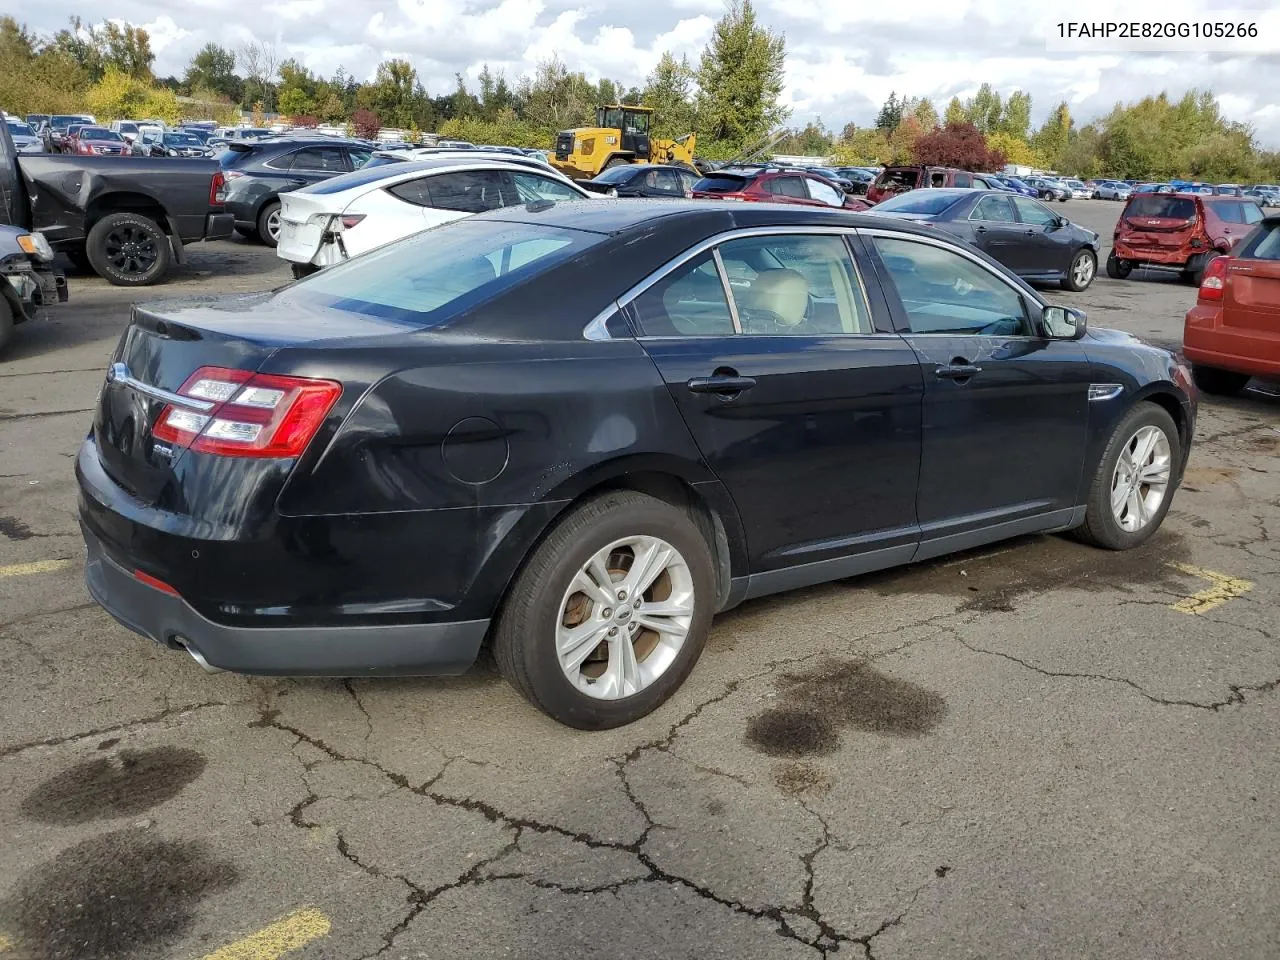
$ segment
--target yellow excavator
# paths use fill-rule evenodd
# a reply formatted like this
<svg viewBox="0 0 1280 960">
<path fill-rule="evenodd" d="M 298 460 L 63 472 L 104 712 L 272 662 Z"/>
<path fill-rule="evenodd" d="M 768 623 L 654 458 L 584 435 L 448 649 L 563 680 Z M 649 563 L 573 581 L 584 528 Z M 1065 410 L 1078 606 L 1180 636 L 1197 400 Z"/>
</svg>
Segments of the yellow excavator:
<svg viewBox="0 0 1280 960">
<path fill-rule="evenodd" d="M 576 179 L 592 179 L 606 169 L 622 164 L 645 163 L 678 164 L 692 168 L 697 134 L 690 133 L 673 140 L 650 138 L 653 108 L 614 104 L 597 108 L 595 126 L 562 131 L 557 136 L 551 164 L 561 172 Z"/>
</svg>

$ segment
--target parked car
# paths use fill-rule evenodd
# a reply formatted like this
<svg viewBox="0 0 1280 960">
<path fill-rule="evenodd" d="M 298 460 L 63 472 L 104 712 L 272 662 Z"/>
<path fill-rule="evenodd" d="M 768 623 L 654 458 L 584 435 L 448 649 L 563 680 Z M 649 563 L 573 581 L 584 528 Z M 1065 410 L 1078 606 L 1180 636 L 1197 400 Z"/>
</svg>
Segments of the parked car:
<svg viewBox="0 0 1280 960">
<path fill-rule="evenodd" d="M 114 285 L 133 286 L 154 283 L 163 277 L 174 259 L 182 260 L 184 243 L 229 236 L 233 218 L 223 210 L 224 178 L 214 160 L 179 163 L 141 158 L 125 162 L 110 156 L 55 156 L 17 153 L 6 125 L 0 125 L 0 222 L 42 234 L 55 250 L 66 253 L 77 264 L 90 267 Z"/>
<path fill-rule="evenodd" d="M 852 184 L 853 192 L 859 195 L 865 195 L 869 186 L 875 180 L 877 173 L 858 167 L 835 167 L 834 171 Z"/>
<path fill-rule="evenodd" d="M 926 166 L 891 166 L 885 168 L 868 187 L 866 194 L 868 202 L 875 204 L 890 196 L 918 188 L 971 187 L 975 186 L 974 175 L 969 172 L 953 168 Z"/>
<path fill-rule="evenodd" d="M 103 127 L 84 125 L 72 125 L 63 141 L 62 152 L 72 154 L 122 157 L 130 155 L 131 148 L 120 135 Z"/>
<path fill-rule="evenodd" d="M 526 158 L 488 159 L 479 150 L 397 165 L 362 169 L 282 194 L 278 255 L 292 263 L 295 276 L 301 276 L 437 225 L 484 211 L 520 205 L 589 199 L 592 195 L 558 172 L 536 169 Z"/>
<path fill-rule="evenodd" d="M 179 131 L 162 133 L 156 137 L 140 137 L 135 146 L 141 155 L 160 157 L 209 157 L 213 154 L 196 135 Z"/>
<path fill-rule="evenodd" d="M 1132 191 L 1132 195 L 1141 194 L 1166 194 L 1178 192 L 1170 183 L 1152 182 L 1154 183 L 1143 183 L 1134 187 Z"/>
<path fill-rule="evenodd" d="M 5 122 L 17 153 L 39 153 L 44 152 L 44 145 L 42 140 L 30 124 L 9 117 Z"/>
<path fill-rule="evenodd" d="M 32 113 L 25 116 L 26 123 L 39 133 L 44 125 L 49 123 L 51 118 L 50 115 Z"/>
<path fill-rule="evenodd" d="M 1020 195 L 1039 198 L 1040 194 L 1039 190 L 1019 178 L 1006 175 L 992 175 L 1010 191 Z"/>
<path fill-rule="evenodd" d="M 55 253 L 43 235 L 12 226 L 0 225 L 0 355 L 10 342 L 17 325 L 37 318 L 43 309 L 68 300 L 67 285 L 63 273 L 54 265 Z"/>
<path fill-rule="evenodd" d="M 1196 305 L 1185 316 L 1182 353 L 1192 362 L 1195 384 L 1209 394 L 1234 394 L 1244 387 L 1252 376 L 1280 376 L 1280 218 L 1272 217 L 1263 220 L 1233 254 L 1214 258 L 1205 266 Z"/>
<path fill-rule="evenodd" d="M 845 194 L 841 188 L 824 177 L 801 169 L 782 169 L 766 166 L 723 167 L 696 181 L 691 192 L 694 198 L 726 201 L 750 201 L 844 208 L 850 210 L 862 210 L 870 206 L 865 199 Z"/>
<path fill-rule="evenodd" d="M 1220 184 L 1213 188 L 1216 195 L 1223 196 L 1239 197 L 1243 195 L 1243 190 L 1238 184 Z"/>
<path fill-rule="evenodd" d="M 1127 201 L 1133 193 L 1129 185 L 1121 181 L 1102 181 L 1096 186 L 1095 195 L 1098 199 L 1120 201 Z"/>
<path fill-rule="evenodd" d="M 140 134 L 138 123 L 131 120 L 113 120 L 109 125 L 110 130 L 120 135 L 123 139 L 132 144 L 137 140 Z"/>
<path fill-rule="evenodd" d="M 75 125 L 91 124 L 93 122 L 91 118 L 81 115 L 52 115 L 44 128 L 45 150 L 51 153 L 63 153 L 64 142 L 68 134 L 69 128 Z"/>
<path fill-rule="evenodd" d="M 835 184 L 843 191 L 847 194 L 854 194 L 858 193 L 852 180 L 838 173 L 835 169 L 828 167 L 813 166 L 805 169 L 824 177 Z"/>
<path fill-rule="evenodd" d="M 203 127 L 196 127 L 180 126 L 176 132 L 194 137 L 199 141 L 201 145 L 207 148 L 209 147 L 209 142 L 213 136 L 213 130 Z"/>
<path fill-rule="evenodd" d="M 1117 224 L 1113 239 L 1113 248 L 1107 260 L 1107 274 L 1114 279 L 1126 279 L 1136 265 L 1152 266 L 1179 270 L 1186 282 L 1200 286 L 1206 264 L 1214 257 L 1231 252 L 1264 217 L 1261 208 L 1251 200 L 1226 196 L 1203 196 L 1196 194 L 1135 194 L 1126 205 Z"/>
<path fill-rule="evenodd" d="M 372 156 L 373 151 L 361 142 L 327 137 L 298 138 L 290 137 L 231 141 L 218 159 L 227 180 L 227 209 L 234 217 L 236 231 L 243 236 L 258 238 L 268 246 L 275 247 L 279 238 L 281 209 L 279 195 L 362 167 Z"/>
<path fill-rule="evenodd" d="M 682 166 L 646 164 L 623 164 L 609 168 L 593 179 L 579 182 L 580 186 L 589 191 L 613 197 L 690 197 L 695 184 L 700 179 L 699 175 Z"/>
<path fill-rule="evenodd" d="M 617 727 L 652 711 L 682 685 L 699 658 L 714 615 L 744 600 L 1030 533 L 1068 529 L 1106 549 L 1134 548 L 1159 528 L 1182 477 L 1197 411 L 1189 374 L 1172 354 L 1117 331 L 1087 331 L 1083 313 L 1048 303 L 1013 274 L 932 227 L 800 206 L 716 203 L 640 199 L 624 203 L 557 203 L 495 210 L 417 234 L 277 290 L 248 297 L 138 304 L 116 350 L 76 465 L 89 594 L 124 625 L 209 666 L 247 673 L 349 675 L 461 673 L 488 639 L 499 669 L 537 708 L 579 729 Z"/>
<path fill-rule="evenodd" d="M 1070 196 L 1070 191 L 1060 182 L 1044 177 L 1033 177 L 1025 177 L 1025 182 L 1037 190 L 1038 198 L 1044 200 L 1056 200 L 1065 202 Z"/>
<path fill-rule="evenodd" d="M 1078 179 L 1067 179 L 1062 181 L 1069 191 L 1071 199 L 1091 199 L 1093 196 L 1093 188 L 1082 181 Z"/>
<path fill-rule="evenodd" d="M 475 159 L 479 157 L 507 160 L 526 164 L 535 169 L 544 170 L 551 165 L 537 151 L 523 152 L 519 155 L 502 152 L 496 153 L 482 150 L 429 147 L 416 147 L 407 151 L 396 150 L 392 151 L 375 150 L 368 161 L 362 165 L 361 169 L 399 163 L 405 163 L 440 157 L 458 157 L 466 159 Z"/>
<path fill-rule="evenodd" d="M 1099 234 L 1071 223 L 1036 200 L 1006 192 L 991 192 L 973 189 L 941 189 L 903 193 L 887 199 L 871 209 L 869 213 L 927 223 L 967 241 L 1027 281 L 1059 283 L 1067 290 L 1080 291 L 1088 288 L 1096 275 L 1099 253 Z"/>
</svg>

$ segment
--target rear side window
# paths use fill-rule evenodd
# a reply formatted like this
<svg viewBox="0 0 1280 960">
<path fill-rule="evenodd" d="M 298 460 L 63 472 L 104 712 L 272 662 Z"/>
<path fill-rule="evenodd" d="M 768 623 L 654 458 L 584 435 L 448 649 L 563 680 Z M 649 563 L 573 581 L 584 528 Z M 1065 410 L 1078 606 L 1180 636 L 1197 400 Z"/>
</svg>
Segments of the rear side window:
<svg viewBox="0 0 1280 960">
<path fill-rule="evenodd" d="M 919 171 L 913 167 L 904 169 L 887 169 L 876 179 L 876 185 L 882 188 L 891 188 L 895 187 L 907 189 L 915 189 L 919 183 Z"/>
<path fill-rule="evenodd" d="M 972 186 L 973 182 L 971 176 L 965 173 L 959 173 L 954 176 L 954 186 L 958 188 L 967 188 Z"/>
<path fill-rule="evenodd" d="M 505 178 L 501 171 L 481 170 L 442 174 L 430 179 L 431 207 L 467 213 L 478 213 L 511 205 L 516 201 L 508 202 L 504 197 Z"/>
<path fill-rule="evenodd" d="M 644 335 L 654 337 L 699 336 L 731 336 L 736 332 L 723 284 L 711 253 L 707 252 L 696 257 L 659 280 L 631 303 L 630 310 Z"/>
<path fill-rule="evenodd" d="M 1217 200 L 1208 204 L 1215 216 L 1224 222 L 1239 224 L 1252 224 L 1260 222 L 1263 218 L 1263 213 L 1255 202 L 1247 200 Z"/>
<path fill-rule="evenodd" d="M 387 192 L 405 202 L 418 206 L 429 207 L 433 206 L 430 191 L 429 177 L 422 177 L 393 185 L 387 188 Z"/>
<path fill-rule="evenodd" d="M 746 185 L 747 181 L 745 177 L 733 175 L 714 174 L 698 180 L 693 189 L 700 192 L 728 193 L 741 191 Z"/>
<path fill-rule="evenodd" d="M 1130 202 L 1125 216 L 1169 219 L 1190 220 L 1196 217 L 1195 201 L 1189 199 L 1157 194 L 1142 194 Z"/>
<path fill-rule="evenodd" d="M 416 327 L 432 327 L 502 292 L 548 270 L 601 241 L 599 234 L 535 224 L 463 220 L 410 236 L 300 280 L 276 295 L 281 304 L 306 303 L 361 314 Z"/>
<path fill-rule="evenodd" d="M 765 190 L 772 194 L 789 198 L 810 199 L 801 177 L 781 177 L 773 178 L 765 182 Z"/>
<path fill-rule="evenodd" d="M 294 153 L 290 169 L 304 171 L 335 172 L 343 172 L 349 169 L 342 149 L 335 147 L 308 147 Z"/>
<path fill-rule="evenodd" d="M 1241 259 L 1280 260 L 1280 224 L 1273 224 L 1257 228 L 1245 241 L 1237 255 Z"/>
</svg>

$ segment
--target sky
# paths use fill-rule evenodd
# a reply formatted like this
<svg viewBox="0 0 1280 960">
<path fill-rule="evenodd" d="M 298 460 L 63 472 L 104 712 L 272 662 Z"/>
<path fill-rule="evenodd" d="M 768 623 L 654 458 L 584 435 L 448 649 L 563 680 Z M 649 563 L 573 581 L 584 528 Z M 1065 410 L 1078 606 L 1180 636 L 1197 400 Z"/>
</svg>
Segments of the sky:
<svg viewBox="0 0 1280 960">
<path fill-rule="evenodd" d="M 783 95 L 795 126 L 816 118 L 838 131 L 848 121 L 867 126 L 889 93 L 932 98 L 940 111 L 952 96 L 969 97 L 985 80 L 1004 95 L 1021 88 L 1033 96 L 1033 125 L 1038 125 L 1056 104 L 1065 99 L 1079 124 L 1108 112 L 1114 104 L 1167 90 L 1174 98 L 1190 87 L 1213 89 L 1227 118 L 1252 124 L 1261 145 L 1280 148 L 1280 107 L 1271 94 L 1280 87 L 1280 11 L 1280 5 L 1264 0 L 1237 0 L 1231 5 L 1243 17 L 1262 17 L 1263 35 L 1250 49 L 1196 50 L 1168 53 L 1075 48 L 1047 51 L 1047 31 L 1060 20 L 1115 21 L 1121 8 L 1125 20 L 1202 21 L 1206 4 L 1184 0 L 1133 0 L 1120 6 L 1095 0 L 1044 2 L 944 0 L 867 4 L 838 0 L 754 0 L 761 23 L 786 36 L 786 84 Z M 268 0 L 111 0 L 90 5 L 81 0 L 45 0 L 18 11 L 30 29 L 52 34 L 73 15 L 127 20 L 150 31 L 158 75 L 182 74 L 192 55 L 210 40 L 235 50 L 252 37 L 275 43 L 282 59 L 292 56 L 326 77 L 340 66 L 362 78 L 371 78 L 379 61 L 392 56 L 411 60 L 432 97 L 452 92 L 459 71 L 472 89 L 484 63 L 514 79 L 533 70 L 538 61 L 556 54 L 572 69 L 639 87 L 664 50 L 687 55 L 695 65 L 723 8 L 723 0 Z"/>
</svg>

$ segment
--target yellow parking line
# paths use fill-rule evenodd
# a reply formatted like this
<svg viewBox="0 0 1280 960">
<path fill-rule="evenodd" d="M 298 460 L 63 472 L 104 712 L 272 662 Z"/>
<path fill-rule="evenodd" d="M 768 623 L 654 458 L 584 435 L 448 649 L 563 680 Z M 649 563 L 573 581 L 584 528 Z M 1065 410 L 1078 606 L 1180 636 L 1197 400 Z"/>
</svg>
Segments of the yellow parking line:
<svg viewBox="0 0 1280 960">
<path fill-rule="evenodd" d="M 1238 597 L 1252 589 L 1254 584 L 1249 581 L 1186 564 L 1175 563 L 1171 565 L 1182 572 L 1211 582 L 1214 586 L 1184 598 L 1170 607 L 1181 613 L 1194 615 L 1203 614 L 1224 604 L 1230 599 Z"/>
<path fill-rule="evenodd" d="M 0 954 L 4 954 L 13 948 L 13 942 L 6 936 L 0 933 Z"/>
<path fill-rule="evenodd" d="M 236 942 L 227 945 L 207 955 L 203 960 L 277 960 L 284 955 L 328 934 L 332 926 L 327 916 L 315 908 L 303 908 Z"/>
<path fill-rule="evenodd" d="M 0 566 L 0 579 L 6 578 L 53 572 L 73 566 L 75 561 L 71 559 L 54 559 L 4 566 Z"/>
</svg>

